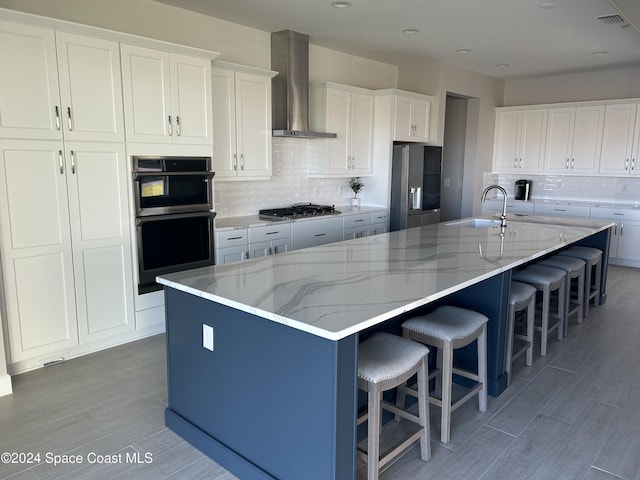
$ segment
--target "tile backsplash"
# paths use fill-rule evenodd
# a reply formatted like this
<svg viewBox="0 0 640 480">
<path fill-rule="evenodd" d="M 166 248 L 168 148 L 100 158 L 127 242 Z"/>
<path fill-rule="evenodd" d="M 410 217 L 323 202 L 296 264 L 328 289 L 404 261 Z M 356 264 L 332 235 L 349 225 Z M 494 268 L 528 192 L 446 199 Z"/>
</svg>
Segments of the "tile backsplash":
<svg viewBox="0 0 640 480">
<path fill-rule="evenodd" d="M 484 177 L 484 186 L 499 184 L 507 190 L 509 198 L 513 198 L 515 180 L 525 178 L 533 181 L 531 199 L 544 199 L 625 203 L 640 204 L 640 177 L 610 177 L 551 175 L 532 175 L 495 173 L 485 172 Z"/>
<path fill-rule="evenodd" d="M 349 187 L 347 178 L 307 178 L 307 165 L 314 155 L 319 155 L 321 150 L 318 139 L 302 139 L 272 138 L 272 179 L 263 181 L 214 181 L 215 201 L 215 208 L 219 217 L 228 217 L 258 214 L 258 209 L 283 207 L 296 203 L 308 202 L 333 205 L 345 205 L 353 194 Z"/>
</svg>

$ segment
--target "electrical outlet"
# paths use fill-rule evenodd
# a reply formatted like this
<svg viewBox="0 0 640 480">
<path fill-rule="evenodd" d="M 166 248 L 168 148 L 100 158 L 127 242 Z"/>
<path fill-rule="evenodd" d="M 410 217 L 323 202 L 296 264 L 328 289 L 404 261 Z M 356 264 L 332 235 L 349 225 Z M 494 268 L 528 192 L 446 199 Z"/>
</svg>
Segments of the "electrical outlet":
<svg viewBox="0 0 640 480">
<path fill-rule="evenodd" d="M 213 351 L 214 349 L 214 332 L 213 327 L 209 326 L 210 325 L 203 324 L 203 338 L 202 336 L 203 347 L 208 350 Z"/>
</svg>

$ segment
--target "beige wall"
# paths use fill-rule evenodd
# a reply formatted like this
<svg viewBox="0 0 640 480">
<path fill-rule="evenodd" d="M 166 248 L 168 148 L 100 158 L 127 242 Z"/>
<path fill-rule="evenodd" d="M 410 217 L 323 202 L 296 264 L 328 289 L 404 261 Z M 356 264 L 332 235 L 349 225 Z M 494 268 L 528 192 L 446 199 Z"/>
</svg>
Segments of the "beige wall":
<svg viewBox="0 0 640 480">
<path fill-rule="evenodd" d="M 635 68 L 622 68 L 599 71 L 549 76 L 507 81 L 505 86 L 504 101 L 504 106 L 597 100 L 623 98 L 640 98 L 640 67 Z"/>
</svg>

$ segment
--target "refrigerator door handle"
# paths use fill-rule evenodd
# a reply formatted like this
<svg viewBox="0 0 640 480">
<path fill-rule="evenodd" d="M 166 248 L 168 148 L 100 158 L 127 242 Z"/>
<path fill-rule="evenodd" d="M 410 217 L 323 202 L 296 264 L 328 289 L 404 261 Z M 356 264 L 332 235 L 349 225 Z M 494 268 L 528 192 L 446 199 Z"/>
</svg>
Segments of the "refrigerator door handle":
<svg viewBox="0 0 640 480">
<path fill-rule="evenodd" d="M 409 187 L 409 210 L 415 210 L 422 211 L 422 196 L 421 192 L 422 188 L 420 187 Z"/>
</svg>

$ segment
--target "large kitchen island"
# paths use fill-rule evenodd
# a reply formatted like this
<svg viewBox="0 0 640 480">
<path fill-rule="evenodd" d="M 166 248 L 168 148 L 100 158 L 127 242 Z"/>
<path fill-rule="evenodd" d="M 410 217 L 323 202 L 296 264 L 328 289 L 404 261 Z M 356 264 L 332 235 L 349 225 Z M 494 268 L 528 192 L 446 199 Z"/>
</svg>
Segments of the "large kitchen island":
<svg viewBox="0 0 640 480">
<path fill-rule="evenodd" d="M 445 303 L 473 309 L 488 316 L 488 371 L 489 393 L 496 397 L 506 388 L 505 361 L 507 310 L 511 271 L 574 244 L 598 247 L 605 252 L 599 304 L 606 298 L 606 260 L 612 223 L 550 219 L 530 217 L 525 221 L 508 220 L 506 229 L 485 220 L 442 223 L 290 252 L 239 263 L 204 268 L 158 277 L 165 288 L 169 404 L 164 416 L 168 427 L 242 479 L 354 479 L 355 475 L 356 412 L 359 401 L 356 383 L 358 341 L 379 329 L 400 334 L 400 323 L 409 316 L 429 311 Z"/>
</svg>

